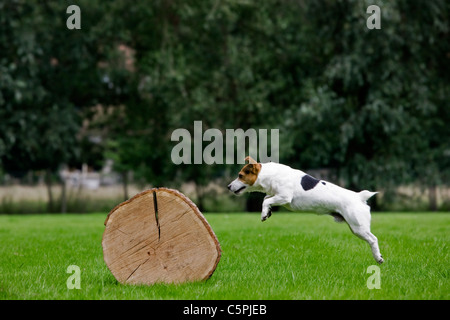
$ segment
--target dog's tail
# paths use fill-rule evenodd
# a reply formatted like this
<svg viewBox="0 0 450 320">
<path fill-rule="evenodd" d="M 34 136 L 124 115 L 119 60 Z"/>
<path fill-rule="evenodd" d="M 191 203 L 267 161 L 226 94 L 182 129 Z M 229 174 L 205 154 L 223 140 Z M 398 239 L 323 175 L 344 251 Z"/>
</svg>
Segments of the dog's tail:
<svg viewBox="0 0 450 320">
<path fill-rule="evenodd" d="M 365 204 L 367 201 L 367 200 L 379 192 L 373 192 L 366 190 L 364 190 L 358 193 L 358 194 L 362 202 L 363 201 Z"/>
</svg>

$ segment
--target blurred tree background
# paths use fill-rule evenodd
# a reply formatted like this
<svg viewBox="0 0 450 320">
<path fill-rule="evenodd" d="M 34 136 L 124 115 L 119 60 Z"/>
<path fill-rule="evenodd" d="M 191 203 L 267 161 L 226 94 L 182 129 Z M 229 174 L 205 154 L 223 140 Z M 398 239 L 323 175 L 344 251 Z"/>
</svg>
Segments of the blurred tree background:
<svg viewBox="0 0 450 320">
<path fill-rule="evenodd" d="M 225 133 L 226 129 L 275 128 L 280 130 L 279 150 L 281 162 L 338 183 L 352 190 L 382 190 L 382 200 L 372 204 L 380 210 L 412 208 L 406 204 L 415 199 L 403 198 L 400 187 L 418 187 L 427 197 L 426 206 L 417 209 L 449 210 L 450 152 L 450 71 L 449 2 L 445 0 L 416 1 L 308 0 L 224 0 L 86 1 L 49 1 L 0 0 L 0 173 L 6 186 L 11 179 L 39 175 L 47 187 L 47 212 L 84 211 L 78 207 L 67 208 L 66 183 L 60 172 L 61 168 L 80 168 L 84 165 L 99 172 L 109 158 L 124 185 L 124 198 L 131 196 L 128 186 L 131 182 L 144 185 L 180 188 L 183 183 L 192 182 L 194 186 L 194 199 L 202 210 L 229 211 L 219 197 L 229 198 L 227 202 L 242 201 L 220 192 L 242 165 L 218 164 L 173 164 L 170 151 L 177 144 L 171 140 L 171 133 L 178 128 L 187 128 L 192 134 L 194 121 L 202 121 L 203 129 L 216 128 Z M 81 8 L 81 29 L 68 30 L 66 8 L 73 3 Z M 381 8 L 381 29 L 368 29 L 366 8 L 373 3 Z M 260 198 L 246 197 L 247 209 L 253 209 Z M 57 197 L 52 190 L 54 184 L 62 186 Z M 438 201 L 437 190 L 443 190 L 443 199 Z M 216 181 L 218 188 L 210 187 Z"/>
</svg>

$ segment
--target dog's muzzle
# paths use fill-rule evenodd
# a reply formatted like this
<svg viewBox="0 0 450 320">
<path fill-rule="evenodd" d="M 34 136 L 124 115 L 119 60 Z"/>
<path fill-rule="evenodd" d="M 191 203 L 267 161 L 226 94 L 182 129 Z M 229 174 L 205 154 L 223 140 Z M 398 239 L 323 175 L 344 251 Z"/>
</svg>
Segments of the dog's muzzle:
<svg viewBox="0 0 450 320">
<path fill-rule="evenodd" d="M 234 194 L 239 195 L 247 188 L 247 185 L 236 179 L 227 186 L 228 190 L 229 190 L 234 193 Z"/>
</svg>

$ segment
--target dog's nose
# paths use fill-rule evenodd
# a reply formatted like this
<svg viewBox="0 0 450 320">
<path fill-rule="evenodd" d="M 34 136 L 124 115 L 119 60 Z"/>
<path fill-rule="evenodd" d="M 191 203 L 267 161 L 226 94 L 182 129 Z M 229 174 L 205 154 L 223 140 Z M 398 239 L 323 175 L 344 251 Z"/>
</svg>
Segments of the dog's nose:
<svg viewBox="0 0 450 320">
<path fill-rule="evenodd" d="M 227 186 L 228 190 L 232 189 L 231 188 L 231 184 L 230 184 Z"/>
</svg>

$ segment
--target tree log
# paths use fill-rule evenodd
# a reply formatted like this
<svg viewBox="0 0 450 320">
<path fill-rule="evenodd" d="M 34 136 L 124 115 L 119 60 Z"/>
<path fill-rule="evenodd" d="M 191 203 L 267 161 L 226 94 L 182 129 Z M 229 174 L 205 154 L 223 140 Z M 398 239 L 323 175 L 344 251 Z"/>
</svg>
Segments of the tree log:
<svg viewBox="0 0 450 320">
<path fill-rule="evenodd" d="M 114 276 L 120 283 L 131 284 L 177 283 L 205 280 L 211 276 L 216 268 L 221 256 L 221 251 L 219 243 L 212 229 L 195 204 L 184 195 L 176 190 L 164 188 L 155 188 L 141 193 L 115 207 L 108 215 L 105 222 L 105 229 L 102 242 L 104 261 Z"/>
</svg>

